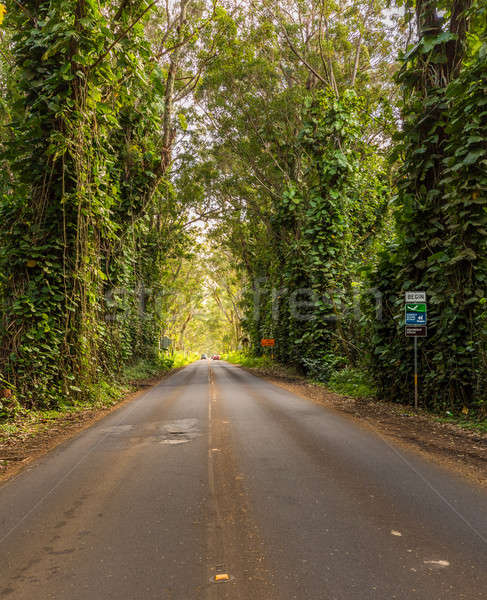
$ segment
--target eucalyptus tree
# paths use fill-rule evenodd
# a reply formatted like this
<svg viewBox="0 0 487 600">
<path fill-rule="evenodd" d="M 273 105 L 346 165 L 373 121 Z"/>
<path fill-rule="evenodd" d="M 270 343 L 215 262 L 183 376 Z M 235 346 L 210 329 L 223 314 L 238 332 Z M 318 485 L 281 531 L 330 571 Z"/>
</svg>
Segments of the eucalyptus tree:
<svg viewBox="0 0 487 600">
<path fill-rule="evenodd" d="M 11 64 L 4 64 L 9 80 L 3 101 L 10 106 L 9 136 L 3 143 L 0 210 L 0 271 L 1 283 L 0 368 L 3 378 L 25 404 L 52 405 L 67 397 L 88 394 L 93 382 L 139 355 L 154 353 L 164 314 L 139 310 L 140 289 L 159 289 L 172 260 L 185 253 L 192 243 L 184 225 L 187 207 L 179 202 L 170 178 L 176 142 L 185 134 L 184 108 L 211 56 L 210 29 L 218 36 L 215 4 L 189 0 L 160 4 L 150 0 L 95 2 L 89 0 L 33 1 L 13 2 L 7 4 L 5 27 Z M 143 305 L 155 307 L 151 297 Z"/>
<path fill-rule="evenodd" d="M 485 101 L 487 57 L 485 3 L 466 0 L 449 2 L 417 0 L 409 8 L 409 15 L 416 25 L 417 38 L 402 57 L 402 67 L 398 77 L 403 93 L 402 109 L 404 124 L 398 151 L 402 160 L 397 201 L 397 241 L 383 255 L 373 280 L 384 295 L 384 320 L 375 324 L 374 350 L 372 367 L 382 395 L 406 402 L 410 397 L 411 352 L 399 328 L 403 289 L 425 289 L 429 298 L 428 338 L 421 342 L 420 366 L 423 397 L 428 406 L 438 409 L 457 409 L 485 408 L 486 361 L 485 356 L 485 286 L 487 279 L 486 251 L 485 172 L 486 157 L 485 136 L 486 118 Z"/>
<path fill-rule="evenodd" d="M 359 265 L 358 254 L 371 259 L 370 245 L 381 228 L 388 195 L 384 158 L 393 124 L 391 103 L 395 89 L 390 80 L 392 45 L 391 25 L 384 18 L 385 4 L 378 2 L 298 2 L 286 1 L 253 3 L 251 11 L 235 9 L 232 15 L 235 25 L 232 39 L 225 42 L 205 76 L 198 93 L 201 122 L 214 140 L 209 160 L 207 148 L 202 148 L 203 165 L 199 173 L 225 218 L 215 228 L 215 234 L 232 250 L 247 277 L 259 289 L 247 291 L 246 325 L 257 350 L 260 337 L 274 335 L 279 339 L 280 359 L 304 364 L 303 358 L 317 357 L 340 346 L 340 351 L 351 354 L 341 323 L 323 322 L 323 315 L 337 312 L 328 299 L 320 304 L 316 297 L 333 288 L 339 291 L 337 302 L 349 303 L 351 286 Z M 297 321 L 285 299 L 303 289 L 314 298 L 311 318 Z M 278 296 L 282 297 L 278 319 L 275 306 Z"/>
</svg>

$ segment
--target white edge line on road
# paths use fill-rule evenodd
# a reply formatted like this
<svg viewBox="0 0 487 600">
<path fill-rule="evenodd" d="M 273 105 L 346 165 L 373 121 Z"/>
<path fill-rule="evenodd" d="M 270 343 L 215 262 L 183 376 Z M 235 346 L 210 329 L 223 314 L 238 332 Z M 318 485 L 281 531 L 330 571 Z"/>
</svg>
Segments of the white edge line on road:
<svg viewBox="0 0 487 600">
<path fill-rule="evenodd" d="M 419 471 L 414 467 L 406 457 L 383 436 L 373 424 L 368 423 L 371 428 L 387 447 L 395 453 L 399 457 L 402 462 L 408 466 L 410 470 L 414 472 L 443 502 L 477 537 L 487 545 L 487 539 L 482 533 L 477 530 L 471 522 L 458 511 L 448 499 L 444 497 L 442 493 Z M 302 399 L 301 397 L 288 390 L 279 387 L 262 377 L 259 377 L 247 371 L 245 372 L 257 379 L 262 380 L 274 389 L 283 390 L 292 396 Z"/>
<path fill-rule="evenodd" d="M 373 426 L 373 429 L 386 446 L 387 446 L 399 457 L 402 462 L 408 466 L 410 470 L 414 472 L 444 503 L 468 528 L 480 538 L 480 540 L 487 544 L 487 538 L 475 528 L 473 524 L 456 509 L 454 505 L 446 498 L 443 495 L 420 471 L 418 471 L 402 453 L 384 438 L 382 434 Z"/>
</svg>

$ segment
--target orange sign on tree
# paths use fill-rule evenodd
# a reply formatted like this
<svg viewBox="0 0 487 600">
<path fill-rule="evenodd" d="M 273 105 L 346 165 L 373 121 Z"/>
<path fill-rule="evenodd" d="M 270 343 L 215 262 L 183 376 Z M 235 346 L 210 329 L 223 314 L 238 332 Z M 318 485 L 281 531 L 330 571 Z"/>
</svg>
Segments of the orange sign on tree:
<svg viewBox="0 0 487 600">
<path fill-rule="evenodd" d="M 274 346 L 275 344 L 275 339 L 273 338 L 265 339 L 265 338 L 261 340 L 261 345 L 264 346 Z"/>
</svg>

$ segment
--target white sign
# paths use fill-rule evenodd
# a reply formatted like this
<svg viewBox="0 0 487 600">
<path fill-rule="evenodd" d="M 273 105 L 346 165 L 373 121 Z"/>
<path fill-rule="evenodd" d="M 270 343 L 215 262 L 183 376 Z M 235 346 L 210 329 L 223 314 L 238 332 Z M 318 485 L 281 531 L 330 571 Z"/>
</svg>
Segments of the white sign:
<svg viewBox="0 0 487 600">
<path fill-rule="evenodd" d="M 405 292 L 405 301 L 406 303 L 417 302 L 426 302 L 426 292 L 420 291 L 416 291 L 412 292 Z"/>
<path fill-rule="evenodd" d="M 172 343 L 172 340 L 169 338 L 165 336 L 161 339 L 160 344 L 160 348 L 164 350 L 165 350 L 169 349 Z"/>
</svg>

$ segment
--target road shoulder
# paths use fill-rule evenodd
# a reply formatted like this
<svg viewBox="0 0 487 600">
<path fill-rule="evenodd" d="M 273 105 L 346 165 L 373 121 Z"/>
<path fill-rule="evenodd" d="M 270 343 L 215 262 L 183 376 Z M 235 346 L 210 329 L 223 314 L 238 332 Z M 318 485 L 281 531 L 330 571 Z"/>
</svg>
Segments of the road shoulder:
<svg viewBox="0 0 487 600">
<path fill-rule="evenodd" d="M 330 391 L 321 385 L 314 384 L 300 377 L 263 373 L 257 368 L 240 367 L 250 373 L 260 377 L 275 385 L 304 398 L 327 407 L 351 418 L 360 425 L 373 430 L 380 435 L 466 477 L 482 487 L 487 487 L 487 434 L 471 431 L 450 423 L 444 423 L 437 420 L 435 416 L 423 411 L 416 413 L 410 407 L 393 403 L 340 395 Z"/>
<path fill-rule="evenodd" d="M 154 377 L 133 382 L 134 390 L 121 396 L 119 400 L 111 405 L 86 409 L 77 411 L 69 411 L 53 420 L 48 414 L 33 421 L 27 420 L 15 423 L 15 431 L 11 433 L 6 433 L 0 436 L 0 485 L 18 474 L 31 463 L 41 457 L 61 444 L 77 435 L 111 413 L 118 410 L 184 367 L 179 367 Z"/>
</svg>

